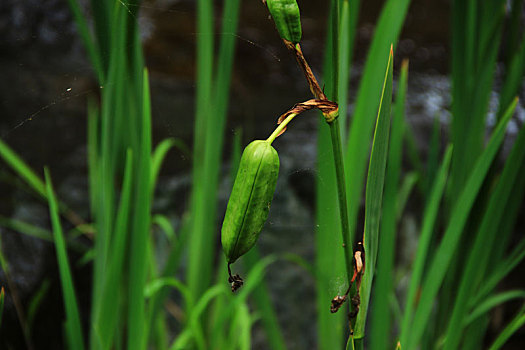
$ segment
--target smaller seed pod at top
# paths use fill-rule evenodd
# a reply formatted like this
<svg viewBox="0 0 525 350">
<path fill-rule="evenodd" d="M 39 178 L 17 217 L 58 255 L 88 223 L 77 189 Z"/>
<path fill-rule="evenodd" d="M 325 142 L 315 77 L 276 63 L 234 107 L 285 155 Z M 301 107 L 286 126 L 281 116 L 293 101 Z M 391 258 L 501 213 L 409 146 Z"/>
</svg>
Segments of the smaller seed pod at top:
<svg viewBox="0 0 525 350">
<path fill-rule="evenodd" d="M 296 0 L 266 0 L 267 6 L 271 15 L 274 20 L 277 29 L 282 39 L 285 39 L 295 44 L 299 43 L 301 39 L 302 33 L 299 8 Z"/>
</svg>

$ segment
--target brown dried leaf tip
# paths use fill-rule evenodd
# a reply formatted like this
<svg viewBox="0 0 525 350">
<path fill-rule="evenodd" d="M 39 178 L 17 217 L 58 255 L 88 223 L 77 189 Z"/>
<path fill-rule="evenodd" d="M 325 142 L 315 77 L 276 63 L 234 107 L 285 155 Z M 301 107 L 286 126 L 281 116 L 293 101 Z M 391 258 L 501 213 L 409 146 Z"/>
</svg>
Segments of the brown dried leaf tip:
<svg viewBox="0 0 525 350">
<path fill-rule="evenodd" d="M 242 287 L 243 283 L 243 279 L 237 274 L 232 276 L 231 275 L 228 279 L 228 281 L 231 285 L 231 288 L 232 292 L 236 292 L 238 289 Z"/>
<path fill-rule="evenodd" d="M 348 315 L 349 319 L 353 319 L 358 316 L 357 315 L 359 311 L 360 301 L 360 296 L 358 292 L 351 300 L 351 310 Z"/>
<path fill-rule="evenodd" d="M 344 296 L 339 295 L 333 298 L 331 302 L 331 307 L 330 309 L 331 313 L 336 313 L 345 302 L 347 299 L 347 294 L 343 295 Z"/>
</svg>

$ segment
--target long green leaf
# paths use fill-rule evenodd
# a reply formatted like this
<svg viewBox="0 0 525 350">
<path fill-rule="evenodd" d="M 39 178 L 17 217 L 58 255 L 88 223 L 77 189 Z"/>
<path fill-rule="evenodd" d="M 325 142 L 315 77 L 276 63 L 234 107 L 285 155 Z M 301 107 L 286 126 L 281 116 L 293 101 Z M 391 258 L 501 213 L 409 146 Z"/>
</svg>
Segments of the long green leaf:
<svg viewBox="0 0 525 350">
<path fill-rule="evenodd" d="M 197 75 L 196 110 L 195 124 L 193 182 L 191 202 L 191 230 L 192 238 L 189 242 L 189 260 L 187 270 L 188 285 L 194 294 L 200 295 L 210 283 L 213 269 L 214 245 L 216 235 L 215 222 L 217 207 L 217 191 L 220 163 L 222 158 L 223 140 L 231 77 L 239 8 L 239 0 L 229 0 L 224 2 L 223 23 L 222 32 L 227 33 L 221 40 L 215 80 L 213 80 L 213 48 L 214 44 L 213 15 L 213 2 L 209 0 L 198 0 L 197 5 L 197 22 L 199 37 L 197 43 Z"/>
<path fill-rule="evenodd" d="M 447 272 L 449 264 L 456 249 L 471 209 L 479 190 L 503 140 L 505 133 L 507 123 L 511 117 L 517 103 L 516 99 L 513 104 L 509 107 L 504 117 L 498 124 L 494 131 L 487 147 L 481 155 L 474 168 L 456 204 L 443 238 L 433 259 L 424 282 L 419 302 L 410 331 L 408 341 L 406 345 L 401 344 L 408 349 L 412 349 L 419 343 L 427 324 L 435 297 Z"/>
<path fill-rule="evenodd" d="M 338 217 L 337 210 L 337 197 L 336 178 L 330 132 L 323 117 L 319 120 L 317 143 L 317 168 L 318 174 L 316 184 L 316 225 L 315 236 L 316 258 L 315 263 L 317 314 L 318 349 L 336 349 L 341 347 L 343 342 L 344 322 L 342 313 L 333 315 L 329 313 L 330 301 L 334 296 L 344 293 L 344 287 L 334 283 L 346 275 L 345 270 L 345 263 L 342 246 L 341 233 L 341 221 Z M 327 33 L 327 40 L 323 68 L 325 79 L 324 84 L 326 86 L 325 93 L 330 100 L 337 99 L 337 49 L 336 51 L 338 30 L 337 4 L 339 0 L 332 0 Z"/>
<path fill-rule="evenodd" d="M 401 174 L 401 160 L 405 118 L 405 110 L 408 68 L 408 61 L 403 61 L 397 96 L 393 114 L 392 127 L 385 182 L 383 211 L 381 221 L 381 238 L 379 242 L 379 255 L 377 261 L 377 275 L 373 293 L 374 305 L 371 316 L 372 323 L 370 335 L 371 349 L 386 349 L 389 343 L 389 337 L 391 324 L 390 297 L 393 293 L 393 277 L 397 221 L 399 217 L 398 212 L 397 198 L 399 190 L 399 181 Z"/>
<path fill-rule="evenodd" d="M 147 266 L 146 260 L 150 223 L 151 197 L 150 192 L 151 156 L 151 115 L 149 83 L 147 70 L 144 69 L 142 104 L 143 109 L 139 121 L 141 130 L 138 159 L 136 166 L 136 174 L 135 193 L 130 248 L 129 277 L 128 316 L 128 345 L 130 349 L 145 349 L 147 342 L 147 335 L 145 312 L 145 301 L 143 292 L 146 281 Z"/>
<path fill-rule="evenodd" d="M 493 308 L 510 300 L 517 299 L 525 299 L 525 291 L 521 290 L 512 290 L 490 296 L 484 301 L 477 306 L 468 316 L 463 319 L 463 325 L 465 326 L 477 319 L 479 317 L 489 312 Z"/>
<path fill-rule="evenodd" d="M 525 308 L 522 308 L 515 317 L 516 318 L 512 319 L 502 332 L 499 335 L 489 349 L 490 350 L 495 350 L 500 349 L 511 336 L 525 324 Z"/>
<path fill-rule="evenodd" d="M 401 329 L 401 344 L 405 345 L 410 331 L 410 325 L 413 315 L 413 311 L 416 305 L 416 295 L 421 282 L 423 272 L 429 249 L 440 204 L 446 184 L 448 172 L 452 154 L 452 146 L 448 146 L 437 174 L 428 199 L 423 218 L 423 226 L 421 230 L 416 257 L 414 261 L 410 283 L 406 299 L 405 309 Z"/>
<path fill-rule="evenodd" d="M 468 310 L 468 302 L 473 296 L 477 286 L 481 283 L 483 278 L 486 274 L 493 245 L 497 244 L 496 236 L 493 232 L 497 232 L 503 218 L 505 206 L 510 196 L 517 195 L 514 184 L 519 175 L 524 176 L 519 171 L 522 165 L 525 161 L 525 128 L 522 128 L 514 145 L 511 153 L 507 159 L 504 169 L 496 187 L 491 196 L 489 202 L 473 245 L 469 249 L 469 255 L 456 297 L 452 315 L 449 320 L 445 346 L 448 349 L 456 349 L 459 345 L 462 332 L 461 324 Z"/>
<path fill-rule="evenodd" d="M 47 169 L 44 169 L 46 185 L 46 190 L 49 206 L 50 216 L 53 229 L 57 258 L 59 269 L 64 303 L 66 312 L 66 335 L 68 346 L 72 349 L 84 350 L 84 343 L 78 305 L 74 288 L 72 276 L 67 254 L 66 247 L 58 212 L 58 205 L 54 193 L 49 172 Z"/>
<path fill-rule="evenodd" d="M 1 327 L 3 312 L 4 307 L 5 293 L 3 285 L 0 290 L 0 327 Z"/>
<path fill-rule="evenodd" d="M 357 217 L 360 205 L 365 173 L 372 130 L 374 126 L 374 118 L 371 118 L 377 111 L 381 94 L 383 80 L 388 60 L 384 52 L 386 47 L 396 43 L 411 0 L 390 0 L 385 3 L 376 26 L 374 38 L 367 55 L 367 60 L 363 72 L 363 77 L 360 84 L 356 100 L 355 109 L 350 128 L 345 158 L 345 169 L 352 169 L 352 180 L 347 182 L 347 192 L 349 216 L 351 233 L 351 239 L 355 240 L 354 233 L 356 229 Z"/>
<path fill-rule="evenodd" d="M 102 290 L 102 294 L 100 306 L 95 315 L 93 329 L 97 336 L 103 349 L 107 349 L 111 348 L 119 314 L 119 303 L 115 302 L 119 297 L 124 270 L 126 246 L 127 242 L 128 223 L 130 216 L 130 212 L 132 189 L 132 173 L 133 159 L 131 150 L 128 150 L 123 181 L 121 198 L 116 220 L 116 227 L 112 244 L 111 245 L 112 256 L 110 262 L 107 267 L 107 271 Z"/>
<path fill-rule="evenodd" d="M 363 239 L 363 243 L 365 251 L 365 270 L 362 279 L 362 283 L 359 292 L 361 302 L 360 306 L 360 310 L 357 317 L 354 334 L 355 339 L 363 338 L 365 333 L 365 326 L 377 256 L 379 243 L 379 230 L 381 218 L 383 192 L 385 179 L 386 163 L 388 152 L 390 128 L 393 75 L 393 48 L 391 47 L 378 112 L 371 153 L 367 179 L 365 205 L 365 225 Z"/>
<path fill-rule="evenodd" d="M 4 160 L 13 170 L 17 174 L 35 191 L 40 195 L 45 198 L 47 198 L 46 186 L 39 176 L 5 143 L 0 138 L 0 155 Z"/>
</svg>

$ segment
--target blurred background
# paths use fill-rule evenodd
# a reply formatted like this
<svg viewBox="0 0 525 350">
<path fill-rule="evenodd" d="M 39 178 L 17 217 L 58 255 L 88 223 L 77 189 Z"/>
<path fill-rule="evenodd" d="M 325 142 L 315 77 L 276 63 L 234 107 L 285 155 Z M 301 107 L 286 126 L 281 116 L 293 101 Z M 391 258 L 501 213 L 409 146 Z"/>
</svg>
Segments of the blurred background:
<svg viewBox="0 0 525 350">
<path fill-rule="evenodd" d="M 0 5 L 0 136 L 38 172 L 46 165 L 51 169 L 58 196 L 80 215 L 88 216 L 89 200 L 86 155 L 86 98 L 98 96 L 104 87 L 98 84 L 65 0 L 1 0 Z M 153 205 L 154 211 L 167 215 L 177 228 L 189 206 L 191 182 L 195 80 L 195 44 L 200 34 L 196 31 L 195 2 L 187 0 L 151 0 L 142 2 L 138 20 L 151 84 L 153 145 L 170 136 L 179 139 L 188 147 L 171 151 L 162 168 Z M 264 5 L 258 0 L 242 1 L 236 48 L 220 181 L 217 226 L 219 230 L 229 193 L 230 152 L 234 135 L 242 131 L 242 145 L 268 136 L 274 128 L 277 117 L 296 103 L 311 98 L 302 74 L 293 58 L 282 44 Z M 406 18 L 395 55 L 394 74 L 396 78 L 402 59 L 410 59 L 407 100 L 407 119 L 416 139 L 417 147 L 425 159 L 434 118 L 440 120 L 442 135 L 446 140 L 450 119 L 450 0 L 413 0 Z M 308 260 L 314 260 L 315 182 L 319 175 L 315 169 L 318 114 L 311 112 L 301 115 L 274 144 L 281 158 L 281 168 L 276 193 L 266 228 L 258 243 L 261 254 L 293 252 Z M 63 347 L 62 329 L 63 307 L 53 243 L 51 243 L 0 228 L 3 252 L 10 266 L 13 279 L 21 303 L 27 305 L 46 279 L 49 285 L 42 303 L 32 322 L 34 344 L 49 344 L 42 348 L 57 349 Z M 269 266 L 267 281 L 284 336 L 290 349 L 310 349 L 316 341 L 314 279 L 295 264 L 283 262 Z M 2 163 L 0 167 L 0 216 L 27 221 L 43 227 L 49 226 L 46 205 L 34 200 Z M 300 1 L 303 30 L 302 49 L 316 75 L 323 80 L 321 75 L 329 7 L 325 1 Z M 354 62 L 352 66 L 348 112 L 352 116 L 353 102 L 366 55 L 383 2 L 379 0 L 371 0 L 362 3 L 359 17 Z M 417 222 L 422 214 L 422 202 L 415 196 L 409 199 L 407 210 L 402 220 L 396 262 L 407 267 L 413 254 Z M 24 349 L 24 341 L 12 300 L 8 297 L 0 331 L 0 348 Z M 91 268 L 89 264 L 73 264 L 81 313 L 88 315 L 90 304 Z M 515 117 L 510 121 L 505 144 L 511 144 L 525 118 L 525 89 L 521 88 Z M 510 303 L 495 309 L 491 321 L 498 330 L 512 314 L 516 305 Z M 525 266 L 523 262 L 504 283 L 508 287 L 525 287 Z M 255 323 L 253 335 L 254 348 L 267 348 L 261 326 Z M 508 349 L 521 349 L 525 341 L 525 331 L 521 330 L 508 344 Z M 488 128 L 494 126 L 498 97 L 494 90 L 488 120 Z M 523 204 L 515 233 L 523 234 L 525 227 Z M 233 34 L 220 32 L 220 18 L 217 14 L 215 23 L 218 37 Z M 495 80 L 497 85 L 502 63 L 498 63 Z M 220 15 L 221 1 L 216 1 L 216 13 Z M 4 275 L 0 270 L 0 284 L 4 284 Z M 74 261 L 81 257 L 71 252 Z"/>
</svg>

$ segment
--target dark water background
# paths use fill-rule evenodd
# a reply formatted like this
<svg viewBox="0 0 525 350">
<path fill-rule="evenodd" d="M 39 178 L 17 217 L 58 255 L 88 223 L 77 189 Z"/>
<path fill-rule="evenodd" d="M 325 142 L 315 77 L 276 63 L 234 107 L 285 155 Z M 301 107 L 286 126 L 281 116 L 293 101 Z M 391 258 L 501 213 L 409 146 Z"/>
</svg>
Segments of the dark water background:
<svg viewBox="0 0 525 350">
<path fill-rule="evenodd" d="M 22 156 L 38 173 L 46 165 L 50 167 L 59 196 L 77 212 L 88 218 L 88 205 L 86 153 L 86 100 L 100 93 L 65 0 L 0 0 L 0 137 Z M 244 145 L 254 138 L 266 138 L 274 128 L 276 118 L 295 103 L 311 98 L 304 79 L 295 62 L 283 46 L 263 5 L 257 0 L 242 1 L 227 129 L 219 212 L 223 214 L 228 194 L 228 156 L 234 129 L 242 127 Z M 140 17 L 146 60 L 151 76 L 154 143 L 169 137 L 181 138 L 191 148 L 193 133 L 195 54 L 196 41 L 194 0 L 144 1 Z M 449 62 L 449 20 L 450 0 L 414 0 L 410 8 L 396 53 L 396 69 L 403 58 L 410 58 L 407 117 L 413 129 L 423 156 L 434 116 L 440 118 L 444 138 L 448 126 L 450 101 Z M 281 156 L 281 173 L 269 222 L 259 245 L 263 253 L 292 251 L 314 261 L 314 197 L 317 114 L 309 113 L 297 120 L 275 144 Z M 35 319 L 34 337 L 37 348 L 61 348 L 63 309 L 54 250 L 51 244 L 0 229 L 4 252 L 10 264 L 13 278 L 22 302 L 25 306 L 45 278 L 51 279 L 51 289 Z M 269 270 L 272 294 L 282 296 L 274 302 L 291 349 L 309 349 L 315 342 L 315 301 L 314 282 L 302 269 L 290 264 Z M 163 168 L 154 205 L 155 212 L 165 213 L 177 225 L 188 205 L 190 184 L 191 158 L 182 152 L 171 152 Z M 0 167 L 0 215 L 24 220 L 43 227 L 48 227 L 47 207 L 18 186 L 13 186 L 15 179 L 2 163 Z M 303 50 L 318 77 L 322 64 L 326 21 L 328 12 L 327 1 L 300 1 L 303 29 Z M 363 1 L 351 78 L 350 114 L 363 63 L 383 0 Z M 9 343 L 16 348 L 24 347 L 12 304 L 8 301 L 0 333 L 0 345 Z M 74 271 L 83 315 L 88 315 L 90 295 L 90 268 L 79 267 Z M 419 202 L 411 203 L 402 224 L 406 242 L 410 242 L 420 215 Z M 509 141 L 525 118 L 522 102 L 509 128 Z M 493 318 L 497 328 L 513 311 L 511 307 L 497 309 Z M 216 1 L 216 45 L 221 36 L 232 34 L 219 32 L 221 2 Z M 515 271 L 508 286 L 522 286 L 523 267 Z M 256 326 L 253 339 L 259 348 L 266 348 L 260 327 Z M 407 244 L 399 253 L 398 260 L 407 262 L 412 247 Z M 497 96 L 495 92 L 491 111 L 497 107 Z M 0 272 L 0 283 L 4 284 L 4 275 Z M 520 232 L 524 227 L 522 215 Z"/>
</svg>

